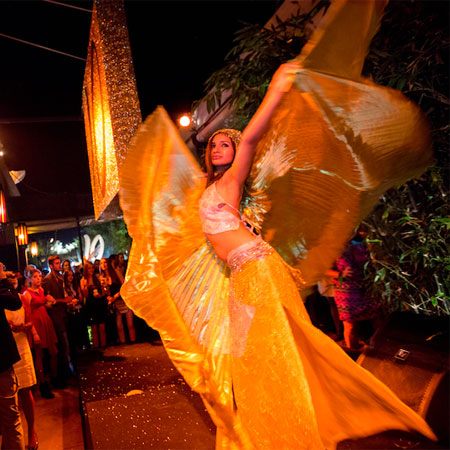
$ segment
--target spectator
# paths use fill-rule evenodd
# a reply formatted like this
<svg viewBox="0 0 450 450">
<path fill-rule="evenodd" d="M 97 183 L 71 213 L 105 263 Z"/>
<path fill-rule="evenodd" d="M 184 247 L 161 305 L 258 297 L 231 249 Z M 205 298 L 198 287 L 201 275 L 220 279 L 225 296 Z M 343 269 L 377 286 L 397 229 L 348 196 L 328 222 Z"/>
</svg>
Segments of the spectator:
<svg viewBox="0 0 450 450">
<path fill-rule="evenodd" d="M 72 270 L 71 265 L 71 264 L 70 260 L 67 259 L 63 261 L 62 266 L 62 270 L 63 274 L 69 271 L 70 270 Z"/>
<path fill-rule="evenodd" d="M 106 296 L 103 292 L 99 279 L 95 273 L 95 268 L 93 264 L 87 261 L 85 265 L 83 278 L 81 280 L 81 289 L 85 302 L 87 321 L 91 327 L 92 335 L 93 347 L 97 348 L 100 346 L 104 347 L 107 345 L 106 332 L 106 323 L 108 311 L 108 306 Z"/>
<path fill-rule="evenodd" d="M 117 269 L 122 275 L 123 279 L 124 279 L 126 274 L 127 266 L 128 261 L 126 260 L 124 255 L 123 253 L 119 253 L 117 256 Z"/>
<path fill-rule="evenodd" d="M 66 295 L 64 287 L 64 280 L 61 274 L 61 261 L 59 257 L 55 255 L 48 258 L 48 264 L 51 272 L 43 279 L 42 285 L 45 295 L 51 295 L 55 301 L 48 310 L 49 315 L 52 320 L 58 339 L 58 377 L 53 382 L 54 386 L 58 388 L 67 388 L 66 379 L 73 373 L 73 368 L 70 356 L 70 348 L 68 334 L 68 327 L 67 304 L 72 302 L 73 298 Z"/>
<path fill-rule="evenodd" d="M 6 279 L 6 275 L 3 264 L 0 261 L 0 372 L 0 430 L 2 434 L 2 448 L 14 450 L 23 450 L 24 448 L 22 425 L 18 407 L 17 394 L 17 384 L 14 372 L 13 365 L 21 359 L 10 327 L 6 319 L 5 310 L 16 311 L 21 308 L 22 304 L 18 294 L 14 291 Z"/>
<path fill-rule="evenodd" d="M 364 226 L 361 225 L 358 230 L 348 244 L 343 254 L 336 262 L 336 271 L 331 271 L 328 273 L 334 277 L 335 293 L 335 300 L 339 314 L 339 318 L 343 323 L 344 331 L 344 338 L 346 347 L 350 349 L 359 349 L 365 344 L 360 338 L 358 327 L 358 322 L 365 320 L 374 319 L 378 317 L 380 310 L 380 302 L 367 296 L 364 287 L 364 266 L 369 258 L 368 251 L 365 241 L 366 232 Z"/>
<path fill-rule="evenodd" d="M 83 303 L 83 296 L 81 292 L 80 286 L 76 281 L 73 271 L 70 269 L 64 273 L 64 285 L 67 297 L 72 297 L 73 301 L 67 304 L 68 318 L 68 327 L 69 341 L 72 361 L 76 359 L 77 351 L 82 349 L 88 345 L 89 341 L 86 324 Z"/>
<path fill-rule="evenodd" d="M 28 286 L 27 284 L 27 280 L 22 274 L 22 276 L 17 278 L 17 291 L 19 294 L 23 294 L 25 290 L 26 290 Z"/>
<path fill-rule="evenodd" d="M 80 282 L 82 277 L 82 264 L 77 262 L 78 263 L 75 263 L 73 267 L 74 275 L 74 281 L 75 285 L 80 286 Z"/>
<path fill-rule="evenodd" d="M 57 376 L 57 336 L 52 322 L 48 314 L 47 309 L 53 302 L 53 298 L 49 296 L 45 296 L 41 286 L 42 282 L 42 277 L 39 270 L 35 269 L 29 272 L 29 280 L 30 286 L 24 293 L 23 298 L 25 309 L 29 309 L 32 323 L 39 337 L 40 345 L 35 342 L 33 347 L 35 352 L 35 363 L 41 397 L 49 399 L 54 398 L 54 394 L 51 391 L 44 368 L 44 352 L 48 354 L 50 363 L 50 373 L 54 381 Z"/>
<path fill-rule="evenodd" d="M 339 317 L 339 315 L 335 301 L 334 287 L 334 283 L 333 276 L 326 276 L 320 281 L 317 284 L 318 291 L 321 296 L 327 299 L 329 306 L 331 315 L 335 329 L 335 333 L 328 333 L 331 338 L 336 341 L 341 341 L 343 338 L 343 324 Z M 336 275 L 335 268 L 332 273 Z"/>
<path fill-rule="evenodd" d="M 16 311 L 5 311 L 8 322 L 10 325 L 21 359 L 13 365 L 14 371 L 17 377 L 18 383 L 18 396 L 20 400 L 20 404 L 24 412 L 28 430 L 28 444 L 26 448 L 30 450 L 37 450 L 38 446 L 37 435 L 35 429 L 35 406 L 33 394 L 31 388 L 36 382 L 35 368 L 27 334 L 32 335 L 33 342 L 37 345 L 40 343 L 39 338 L 32 324 L 29 309 L 23 307 Z M 10 279 L 13 286 L 17 291 L 18 283 L 17 276 Z"/>
<path fill-rule="evenodd" d="M 134 319 L 133 312 L 127 306 L 120 295 L 121 282 L 117 274 L 112 265 L 113 258 L 108 258 L 110 259 L 102 258 L 100 262 L 100 275 L 106 279 L 105 282 L 109 288 L 108 303 L 115 311 L 116 323 L 119 340 L 123 345 L 126 341 L 123 319 L 125 315 L 129 334 L 129 338 L 131 342 L 136 342 L 136 333 L 134 325 Z"/>
<path fill-rule="evenodd" d="M 123 284 L 124 280 L 124 272 L 119 268 L 119 264 L 118 255 L 112 254 L 108 259 L 110 266 L 115 272 L 118 278 L 121 285 Z"/>
</svg>

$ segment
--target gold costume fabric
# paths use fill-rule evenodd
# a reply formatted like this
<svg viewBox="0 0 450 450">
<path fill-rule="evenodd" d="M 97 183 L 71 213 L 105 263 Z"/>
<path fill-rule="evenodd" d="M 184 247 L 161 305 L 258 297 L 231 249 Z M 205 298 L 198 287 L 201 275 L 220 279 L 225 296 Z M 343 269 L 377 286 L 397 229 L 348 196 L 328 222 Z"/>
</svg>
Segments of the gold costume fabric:
<svg viewBox="0 0 450 450">
<path fill-rule="evenodd" d="M 425 422 L 396 398 L 380 381 L 356 364 L 330 339 L 310 324 L 297 287 L 315 284 L 341 253 L 358 222 L 368 214 L 384 191 L 422 173 L 433 160 L 428 127 L 420 110 L 397 91 L 377 86 L 359 76 L 369 41 L 378 27 L 382 2 L 334 1 L 327 14 L 324 29 L 319 29 L 298 59 L 303 65 L 290 92 L 285 94 L 258 146 L 243 200 L 244 214 L 257 225 L 268 244 L 258 239 L 258 249 L 238 249 L 236 258 L 252 255 L 247 262 L 228 265 L 219 259 L 203 234 L 197 205 L 205 186 L 206 178 L 162 106 L 149 116 L 134 136 L 119 171 L 121 206 L 132 242 L 126 279 L 120 293 L 128 305 L 160 334 L 168 354 L 191 388 L 200 394 L 217 428 L 217 449 L 333 449 L 340 440 L 359 437 L 392 428 L 415 430 L 433 438 Z M 321 53 L 328 52 L 329 39 L 343 57 L 322 60 Z M 341 39 L 335 32 L 345 25 Z M 315 71 L 318 58 L 323 64 Z"/>
<path fill-rule="evenodd" d="M 334 449 L 339 441 L 350 437 L 357 438 L 390 429 L 417 430 L 432 438 L 432 434 L 423 419 L 403 403 L 382 383 L 370 373 L 357 364 L 331 339 L 311 324 L 310 319 L 284 261 L 271 246 L 257 238 L 243 249 L 235 249 L 229 259 L 231 269 L 229 311 L 230 309 L 231 368 L 237 411 L 253 446 L 258 449 Z"/>
</svg>

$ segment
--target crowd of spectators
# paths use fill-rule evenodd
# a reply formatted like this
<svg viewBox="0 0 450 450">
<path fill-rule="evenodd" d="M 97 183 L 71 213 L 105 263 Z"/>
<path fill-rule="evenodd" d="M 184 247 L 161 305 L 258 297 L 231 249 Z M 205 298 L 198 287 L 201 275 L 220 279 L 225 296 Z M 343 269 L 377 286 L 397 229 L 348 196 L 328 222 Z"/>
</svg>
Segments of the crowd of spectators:
<svg viewBox="0 0 450 450">
<path fill-rule="evenodd" d="M 29 343 L 33 353 L 33 359 L 41 396 L 45 398 L 53 398 L 52 389 L 65 389 L 69 379 L 75 376 L 78 354 L 87 350 L 128 343 L 133 344 L 136 340 L 136 321 L 141 322 L 126 305 L 120 295 L 120 287 L 124 281 L 127 263 L 123 253 L 92 262 L 86 261 L 82 264 L 68 260 L 62 261 L 59 256 L 53 255 L 48 258 L 48 271 L 40 270 L 32 265 L 27 266 L 23 272 L 8 273 L 9 282 L 15 285 L 23 304 L 26 314 L 26 320 L 29 325 Z"/>
<path fill-rule="evenodd" d="M 38 442 L 34 424 L 34 400 L 32 387 L 38 384 L 40 395 L 46 399 L 54 398 L 53 389 L 66 389 L 70 379 L 76 377 L 77 359 L 82 352 L 114 345 L 131 344 L 136 341 L 136 323 L 144 330 L 142 337 L 155 339 L 154 332 L 135 316 L 120 296 L 120 289 L 125 277 L 127 262 L 123 254 L 97 260 L 93 263 L 86 261 L 82 264 L 65 260 L 55 255 L 48 257 L 48 270 L 42 271 L 32 265 L 27 266 L 23 272 L 6 272 L 0 261 L 0 327 L 2 343 L 0 353 L 0 430 L 6 448 L 24 448 L 23 432 L 18 407 L 20 400 L 27 423 L 28 437 L 27 449 L 38 449 Z"/>
</svg>

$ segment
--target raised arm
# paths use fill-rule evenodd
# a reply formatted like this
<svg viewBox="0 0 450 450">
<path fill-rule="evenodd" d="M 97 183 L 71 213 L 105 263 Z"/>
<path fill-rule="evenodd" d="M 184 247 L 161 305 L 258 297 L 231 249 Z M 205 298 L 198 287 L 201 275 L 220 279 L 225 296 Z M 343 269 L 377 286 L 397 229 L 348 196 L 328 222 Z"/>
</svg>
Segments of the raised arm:
<svg viewBox="0 0 450 450">
<path fill-rule="evenodd" d="M 241 141 L 235 158 L 231 167 L 227 172 L 242 186 L 250 171 L 257 144 L 265 131 L 273 112 L 279 103 L 284 93 L 289 91 L 294 80 L 296 72 L 299 68 L 299 64 L 295 62 L 282 64 L 275 73 L 270 84 L 267 92 L 262 102 L 257 111 L 243 132 Z"/>
</svg>

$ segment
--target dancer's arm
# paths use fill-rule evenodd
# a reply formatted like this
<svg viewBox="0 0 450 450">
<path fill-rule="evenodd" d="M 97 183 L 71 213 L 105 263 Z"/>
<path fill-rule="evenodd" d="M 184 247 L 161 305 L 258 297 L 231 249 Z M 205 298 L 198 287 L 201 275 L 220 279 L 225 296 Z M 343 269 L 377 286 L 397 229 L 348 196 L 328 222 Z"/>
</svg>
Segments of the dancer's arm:
<svg viewBox="0 0 450 450">
<path fill-rule="evenodd" d="M 273 112 L 279 103 L 284 93 L 289 91 L 295 78 L 295 75 L 299 67 L 298 63 L 291 62 L 281 65 L 274 75 L 270 84 L 267 92 L 259 108 L 243 132 L 240 144 L 232 166 L 227 172 L 227 175 L 231 175 L 238 183 L 239 185 L 243 185 L 250 171 L 257 144 L 261 138 L 271 117 Z"/>
</svg>

